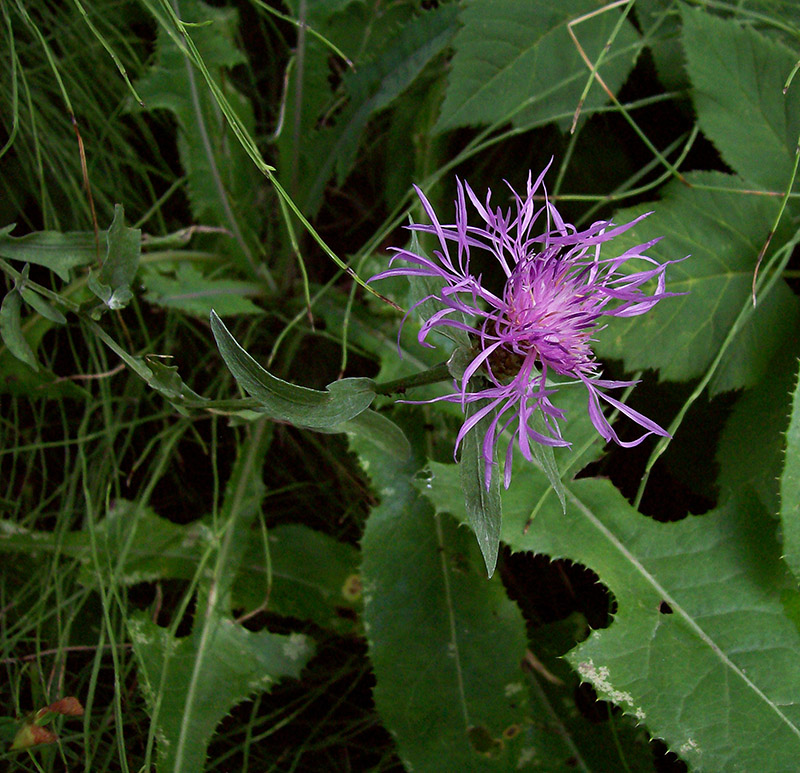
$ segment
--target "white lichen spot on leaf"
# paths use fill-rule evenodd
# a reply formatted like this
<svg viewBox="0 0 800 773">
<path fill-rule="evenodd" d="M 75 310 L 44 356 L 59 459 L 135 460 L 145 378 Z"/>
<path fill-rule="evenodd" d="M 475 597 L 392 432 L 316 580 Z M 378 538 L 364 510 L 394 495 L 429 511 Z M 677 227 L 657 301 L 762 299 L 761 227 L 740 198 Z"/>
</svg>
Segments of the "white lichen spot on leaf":
<svg viewBox="0 0 800 773">
<path fill-rule="evenodd" d="M 684 755 L 691 753 L 699 753 L 700 751 L 699 745 L 697 743 L 693 738 L 689 738 L 688 740 L 679 747 L 679 754 Z"/>
<path fill-rule="evenodd" d="M 534 760 L 536 756 L 536 750 L 532 747 L 526 747 L 521 750 L 517 762 L 517 769 L 522 769 Z"/>
<path fill-rule="evenodd" d="M 633 714 L 639 722 L 646 718 L 646 714 L 642 708 L 635 705 L 632 695 L 628 692 L 615 689 L 610 681 L 610 669 L 606 666 L 596 666 L 591 659 L 578 665 L 578 671 L 582 678 L 590 681 L 601 697 L 605 698 L 620 706 L 628 713 Z"/>
<path fill-rule="evenodd" d="M 524 687 L 522 683 L 518 682 L 513 683 L 505 684 L 504 693 L 506 698 L 509 698 L 523 691 Z"/>
<path fill-rule="evenodd" d="M 296 661 L 304 657 L 309 652 L 309 644 L 306 636 L 296 632 L 289 635 L 282 648 L 284 654 L 290 661 Z"/>
</svg>

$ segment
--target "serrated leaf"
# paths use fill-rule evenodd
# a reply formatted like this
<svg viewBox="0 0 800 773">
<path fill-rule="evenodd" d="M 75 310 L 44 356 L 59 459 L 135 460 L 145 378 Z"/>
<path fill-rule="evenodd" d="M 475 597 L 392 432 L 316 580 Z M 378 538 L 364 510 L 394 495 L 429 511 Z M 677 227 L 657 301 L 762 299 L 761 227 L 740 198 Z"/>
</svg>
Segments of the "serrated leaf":
<svg viewBox="0 0 800 773">
<path fill-rule="evenodd" d="M 689 258 L 667 270 L 667 291 L 688 294 L 663 300 L 646 314 L 629 319 L 611 318 L 594 347 L 599 356 L 623 360 L 627 370 L 659 369 L 661 379 L 681 381 L 702 376 L 713 360 L 741 309 L 751 302 L 751 290 L 756 261 L 776 218 L 779 203 L 766 197 L 739 194 L 712 188 L 746 188 L 740 179 L 719 173 L 696 172 L 685 176 L 691 185 L 708 186 L 713 189 L 689 188 L 677 182 L 667 185 L 663 200 L 651 207 L 639 206 L 616 213 L 615 222 L 624 223 L 653 208 L 656 212 L 637 226 L 614 240 L 612 245 L 616 255 L 631 246 L 660 237 L 665 237 L 647 253 L 660 261 Z M 757 308 L 733 341 L 709 387 L 711 394 L 755 384 L 763 376 L 771 359 L 791 333 L 798 313 L 798 300 L 781 279 L 767 297 L 759 298 Z M 772 242 L 772 249 L 778 249 L 785 238 L 780 228 Z"/>
<path fill-rule="evenodd" d="M 568 0 L 558 3 L 540 0 L 522 3 L 511 0 L 471 0 L 463 9 L 460 16 L 463 26 L 453 41 L 455 51 L 446 99 L 436 128 L 440 131 L 461 126 L 473 126 L 511 120 L 516 127 L 540 125 L 558 119 L 562 129 L 568 128 L 590 74 L 567 30 L 567 23 L 598 9 L 591 0 Z M 634 64 L 639 48 L 637 32 L 626 20 L 598 72 L 613 92 L 621 86 Z M 615 24 L 619 19 L 617 11 L 590 17 L 573 28 L 590 61 L 596 61 L 607 42 Z M 584 105 L 584 114 L 606 102 L 607 96 L 598 83 L 593 83 Z"/>
<path fill-rule="evenodd" d="M 361 607 L 361 582 L 359 572 L 360 553 L 356 548 L 300 524 L 285 524 L 270 530 L 266 547 L 254 538 L 247 545 L 232 592 L 233 606 L 248 612 L 266 605 L 265 609 L 270 613 L 310 621 L 322 627 L 343 634 L 353 634 L 356 624 L 356 615 Z"/>
<path fill-rule="evenodd" d="M 483 453 L 483 441 L 485 433 L 494 418 L 492 411 L 480 421 L 464 438 L 461 445 L 461 455 L 458 466 L 461 491 L 464 498 L 467 522 L 475 535 L 490 578 L 493 574 L 497 563 L 502 517 L 500 493 L 500 472 L 497 468 L 496 449 L 493 449 L 493 470 L 486 470 L 486 463 Z M 482 407 L 480 403 L 475 402 L 467 405 L 465 416 L 465 422 Z M 487 488 L 487 471 L 491 478 Z"/>
<path fill-rule="evenodd" d="M 177 773 L 192 773 L 203 769 L 208 742 L 218 723 L 233 706 L 255 693 L 267 690 L 277 681 L 286 677 L 297 677 L 314 652 L 313 643 L 303 634 L 277 635 L 267 631 L 251 632 L 231 619 L 231 589 L 251 534 L 251 527 L 260 510 L 265 491 L 261 471 L 271 440 L 271 425 L 263 420 L 252 426 L 250 435 L 242 445 L 227 485 L 219 515 L 219 527 L 214 531 L 207 571 L 200 578 L 196 612 L 190 636 L 179 639 L 141 614 L 130 618 L 128 626 L 139 667 L 140 680 L 158 741 L 159 768 Z"/>
<path fill-rule="evenodd" d="M 159 768 L 177 773 L 196 773 L 203 769 L 208 741 L 219 722 L 233 707 L 255 693 L 269 690 L 273 684 L 287 677 L 297 678 L 314 652 L 314 644 L 303 634 L 280 635 L 267 632 L 251 632 L 229 619 L 215 617 L 188 637 L 177 640 L 142 614 L 135 614 L 127 621 L 133 648 L 139 664 L 140 682 L 150 711 L 157 714 Z"/>
<path fill-rule="evenodd" d="M 520 663 L 526 644 L 524 623 L 517 607 L 507 599 L 498 576 L 488 582 L 473 537 L 447 517 L 435 516 L 428 502 L 413 489 L 412 477 L 423 461 L 418 456 L 403 465 L 358 440 L 351 441 L 382 502 L 371 511 L 362 542 L 365 628 L 377 682 L 374 693 L 377 710 L 397 741 L 399 754 L 407 768 L 419 770 L 532 770 L 542 735 L 553 736 L 530 717 L 531 708 Z M 416 448 L 422 437 L 418 427 L 409 426 L 406 431 L 414 435 Z"/>
<path fill-rule="evenodd" d="M 333 146 L 342 137 L 337 125 L 353 116 L 352 109 L 347 106 L 347 93 L 343 85 L 334 91 L 330 81 L 331 49 L 315 37 L 305 35 L 303 55 L 296 60 L 297 66 L 288 72 L 285 111 L 286 119 L 277 143 L 281 162 L 278 166 L 285 186 L 307 215 L 313 216 L 321 206 L 324 187 L 334 170 L 336 157 Z M 316 31 L 345 54 L 355 59 L 355 67 L 369 79 L 372 68 L 371 59 L 381 57 L 419 12 L 411 2 L 376 6 L 362 2 L 317 2 L 307 8 L 308 17 Z M 359 135 L 363 127 L 353 125 Z M 326 175 L 318 175 L 324 166 Z M 352 140 L 345 140 L 344 145 L 352 144 Z"/>
<path fill-rule="evenodd" d="M 680 20 L 674 12 L 675 0 L 637 0 L 635 11 L 640 24 L 643 38 L 646 39 L 658 73 L 659 79 L 665 88 L 670 91 L 680 91 L 690 88 L 685 66 L 685 57 L 680 39 Z"/>
<path fill-rule="evenodd" d="M 15 287 L 5 295 L 0 306 L 0 337 L 11 354 L 37 372 L 40 367 L 33 350 L 23 334 L 21 316 L 21 310 L 22 300 L 19 292 Z"/>
<path fill-rule="evenodd" d="M 791 418 L 786 435 L 785 460 L 780 480 L 780 498 L 781 506 L 780 513 L 783 530 L 783 538 L 784 558 L 795 576 L 800 581 L 800 382 L 795 374 L 795 387 L 792 400 Z"/>
<path fill-rule="evenodd" d="M 503 540 L 515 550 L 527 550 L 578 562 L 594 570 L 615 596 L 618 609 L 611 627 L 594 633 L 566 657 L 584 680 L 591 681 L 601 698 L 612 701 L 644 725 L 697 770 L 756 770 L 773 773 L 792 769 L 800 750 L 800 666 L 794 654 L 800 646 L 800 630 L 785 616 L 781 590 L 795 587 L 780 562 L 773 524 L 755 499 L 733 500 L 716 512 L 673 523 L 657 523 L 635 512 L 607 480 L 580 479 L 568 486 L 566 516 L 554 502 L 541 508 L 531 522 L 529 503 L 539 497 L 547 483 L 540 474 L 518 481 L 504 500 Z"/>
<path fill-rule="evenodd" d="M 88 285 L 94 294 L 111 310 L 117 310 L 125 307 L 132 298 L 131 286 L 137 272 L 141 249 L 141 230 L 124 226 L 124 208 L 117 203 L 114 210 L 114 217 L 111 225 L 106 233 L 107 251 L 99 272 L 95 276 L 94 272 L 90 273 Z"/>
<path fill-rule="evenodd" d="M 14 228 L 13 224 L 0 230 L 0 257 L 41 265 L 53 271 L 64 281 L 69 281 L 72 271 L 79 267 L 89 265 L 99 260 L 98 245 L 92 232 L 62 232 L 46 231 L 36 232 L 20 237 L 10 237 L 10 231 Z M 102 240 L 105 236 L 105 232 L 100 232 L 97 237 Z"/>
<path fill-rule="evenodd" d="M 751 491 L 758 496 L 768 513 L 776 516 L 780 511 L 780 482 L 785 458 L 786 431 L 792 409 L 791 403 L 797 368 L 797 359 L 800 355 L 800 320 L 795 320 L 794 329 L 779 350 L 761 381 L 738 398 L 725 424 L 717 445 L 716 460 L 719 466 L 717 482 L 723 497 Z"/>
<path fill-rule="evenodd" d="M 257 201 L 263 178 L 230 127 L 201 74 L 167 31 L 172 24 L 163 20 L 158 32 L 155 63 L 148 73 L 136 82 L 135 86 L 148 110 L 163 108 L 174 113 L 179 126 L 178 147 L 181 163 L 187 174 L 187 188 L 193 216 L 197 221 L 225 227 L 233 237 L 235 256 L 253 271 L 260 253 L 258 234 L 261 217 Z M 209 71 L 218 79 L 231 68 L 246 62 L 246 56 L 236 47 L 238 15 L 234 8 L 214 8 L 198 0 L 181 0 L 180 19 L 191 24 L 192 41 Z M 254 134 L 255 122 L 252 105 L 229 81 L 219 87 L 247 133 Z M 220 241 L 225 246 L 230 242 Z"/>
<path fill-rule="evenodd" d="M 797 60 L 797 54 L 781 44 L 762 35 L 750 27 L 740 25 L 734 18 L 722 19 L 705 10 L 690 8 L 682 3 L 683 40 L 698 120 L 704 133 L 717 147 L 726 163 L 744 178 L 772 191 L 784 191 L 790 182 L 800 127 L 800 90 L 791 87 L 785 96 L 782 88 Z"/>
<path fill-rule="evenodd" d="M 311 429 L 331 429 L 354 418 L 369 407 L 375 397 L 374 383 L 371 379 L 359 378 L 344 379 L 330 384 L 325 392 L 298 386 L 277 378 L 260 366 L 236 341 L 216 314 L 212 311 L 210 320 L 213 334 L 225 362 L 239 384 L 260 403 L 265 413 L 272 418 Z"/>
<path fill-rule="evenodd" d="M 147 289 L 145 300 L 161 307 L 177 309 L 207 318 L 213 308 L 221 316 L 230 316 L 252 314 L 262 314 L 263 310 L 253 303 L 247 296 L 255 296 L 263 293 L 263 285 L 259 283 L 225 278 L 206 277 L 190 264 L 184 262 L 177 265 L 174 278 L 152 269 L 144 272 L 143 281 Z"/>
</svg>

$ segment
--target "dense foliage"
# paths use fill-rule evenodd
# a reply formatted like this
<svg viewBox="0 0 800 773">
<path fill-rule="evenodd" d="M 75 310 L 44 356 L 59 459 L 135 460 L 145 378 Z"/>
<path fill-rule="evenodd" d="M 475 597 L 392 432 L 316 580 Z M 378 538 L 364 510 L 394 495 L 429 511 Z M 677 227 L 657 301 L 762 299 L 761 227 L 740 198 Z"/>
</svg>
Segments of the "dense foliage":
<svg viewBox="0 0 800 773">
<path fill-rule="evenodd" d="M 738 771 L 786 773 L 800 760 L 800 305 L 798 301 L 800 90 L 800 9 L 794 0 L 432 0 L 71 0 L 0 0 L 0 275 L 0 660 L 3 670 L 0 765 L 19 771 Z M 533 262 L 525 275 L 542 293 L 514 285 L 475 242 L 504 227 L 477 205 L 491 188 L 492 206 L 506 212 L 553 159 L 544 181 L 551 206 L 607 259 L 646 252 L 657 271 L 615 264 L 601 283 L 582 251 L 571 274 Z M 507 369 L 534 352 L 516 398 L 534 381 L 545 425 L 494 425 L 486 396 L 509 393 L 510 376 L 484 353 L 492 331 L 476 323 L 498 297 Z M 547 301 L 568 326 L 572 343 L 517 333 L 518 309 Z M 584 290 L 548 292 L 561 281 L 609 294 L 638 283 L 617 300 L 638 312 L 587 315 Z M 469 276 L 438 271 L 447 241 L 473 247 Z M 587 406 L 587 389 L 615 384 L 614 402 Z M 527 440 L 503 474 L 490 474 L 510 443 Z M 418 259 L 419 271 L 388 271 L 392 254 Z M 577 243 L 553 225 L 542 245 Z M 469 216 L 461 206 L 465 179 L 476 194 Z M 580 347 L 579 366 L 563 365 L 569 347 Z M 458 307 L 446 287 L 473 294 Z M 435 218 L 462 230 L 445 236 Z M 661 430 L 628 448 L 651 425 Z M 606 240 L 607 229 L 638 221 Z M 529 207 L 546 206 L 537 187 Z"/>
</svg>

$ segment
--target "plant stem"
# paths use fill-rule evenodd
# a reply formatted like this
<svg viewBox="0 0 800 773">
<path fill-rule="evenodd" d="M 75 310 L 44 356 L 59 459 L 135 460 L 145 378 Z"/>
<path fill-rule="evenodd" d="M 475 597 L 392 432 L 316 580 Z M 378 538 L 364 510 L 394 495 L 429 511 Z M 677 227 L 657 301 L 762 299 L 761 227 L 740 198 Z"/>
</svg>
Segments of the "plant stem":
<svg viewBox="0 0 800 773">
<path fill-rule="evenodd" d="M 381 384 L 376 384 L 375 391 L 377 395 L 388 395 L 396 393 L 404 393 L 408 388 L 430 384 L 452 379 L 448 366 L 447 360 L 429 369 L 416 374 Z"/>
</svg>

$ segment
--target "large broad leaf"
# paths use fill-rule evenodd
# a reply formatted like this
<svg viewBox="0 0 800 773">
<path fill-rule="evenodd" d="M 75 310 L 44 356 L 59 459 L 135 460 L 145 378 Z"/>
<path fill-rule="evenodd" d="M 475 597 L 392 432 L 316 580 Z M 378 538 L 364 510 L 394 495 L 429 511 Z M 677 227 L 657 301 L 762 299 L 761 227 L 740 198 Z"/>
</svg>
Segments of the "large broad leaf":
<svg viewBox="0 0 800 773">
<path fill-rule="evenodd" d="M 257 204 L 261 177 L 245 150 L 230 128 L 201 74 L 167 31 L 172 24 L 161 19 L 156 48 L 156 58 L 152 69 L 134 85 L 148 110 L 163 108 L 175 114 L 179 128 L 178 148 L 182 165 L 187 174 L 187 187 L 193 215 L 199 222 L 222 226 L 230 232 L 236 246 L 233 254 L 253 270 L 259 258 L 260 248 L 258 237 L 262 217 Z M 175 5 L 181 19 L 192 24 L 191 31 L 192 40 L 208 71 L 217 77 L 233 67 L 246 62 L 246 57 L 236 46 L 238 18 L 233 8 L 213 8 L 198 0 L 182 0 Z M 255 122 L 252 106 L 230 83 L 225 83 L 223 92 L 245 131 L 254 133 Z"/>
<path fill-rule="evenodd" d="M 548 713 L 530 700 L 520 662 L 526 647 L 524 623 L 518 609 L 507 598 L 498 577 L 488 581 L 472 535 L 447 517 L 437 515 L 411 483 L 416 469 L 423 463 L 419 456 L 403 465 L 356 440 L 352 443 L 382 502 L 371 511 L 363 541 L 364 623 L 377 682 L 374 695 L 378 711 L 397 742 L 400 756 L 409 769 L 428 771 L 449 770 L 512 770 L 543 769 L 566 772 L 573 751 L 550 726 Z M 417 424 L 416 442 L 422 438 Z"/>
<path fill-rule="evenodd" d="M 784 557 L 796 578 L 800 579 L 800 384 L 795 376 L 796 387 L 794 391 L 790 424 L 786 436 L 786 449 L 785 462 L 780 480 L 781 518 L 783 529 L 783 539 Z"/>
<path fill-rule="evenodd" d="M 701 128 L 732 168 L 746 179 L 773 191 L 783 191 L 789 185 L 800 128 L 800 91 L 795 84 L 784 96 L 783 87 L 797 60 L 797 53 L 747 27 L 742 26 L 733 19 L 721 19 L 704 10 L 690 8 L 682 3 L 683 39 L 689 73 L 693 86 L 693 99 Z"/>
<path fill-rule="evenodd" d="M 216 314 L 212 310 L 211 319 L 212 330 L 223 358 L 239 384 L 260 403 L 265 413 L 271 417 L 299 426 L 316 429 L 341 431 L 338 426 L 353 419 L 369 407 L 375 396 L 374 383 L 371 379 L 363 378 L 346 379 L 331 383 L 325 392 L 298 386 L 277 378 L 260 366 L 236 341 Z"/>
<path fill-rule="evenodd" d="M 591 681 L 601 697 L 611 700 L 642 723 L 699 770 L 729 770 L 734 764 L 742 770 L 777 771 L 791 770 L 800 751 L 800 700 L 796 692 L 800 669 L 794 654 L 800 645 L 800 631 L 784 614 L 781 590 L 793 587 L 779 559 L 773 524 L 755 499 L 733 501 L 716 513 L 661 525 L 635 513 L 609 482 L 587 479 L 571 483 L 566 516 L 554 507 L 543 507 L 531 524 L 520 485 L 512 502 L 505 502 L 504 539 L 514 548 L 575 560 L 592 568 L 615 595 L 618 607 L 612 627 L 594 634 L 567 657 L 583 678 Z M 541 483 L 531 488 L 530 495 L 536 496 Z"/>
<path fill-rule="evenodd" d="M 470 0 L 461 13 L 462 29 L 454 39 L 455 55 L 449 79 L 449 87 L 437 128 L 441 130 L 511 120 L 517 126 L 541 125 L 558 118 L 563 129 L 569 126 L 591 72 L 568 34 L 567 23 L 599 8 L 590 0 L 569 0 L 558 3 L 541 0 L 523 3 L 512 0 Z M 638 53 L 638 37 L 631 24 L 625 21 L 599 69 L 604 82 L 614 91 L 621 86 L 631 69 Z M 575 26 L 574 31 L 590 61 L 596 62 L 619 19 L 618 11 L 612 11 L 588 19 Z M 597 83 L 593 83 L 583 108 L 585 112 L 604 104 L 608 97 Z"/>
<path fill-rule="evenodd" d="M 158 707 L 159 769 L 187 773 L 202 771 L 208 741 L 219 722 L 234 706 L 257 692 L 268 691 L 272 685 L 285 677 L 297 678 L 313 653 L 313 643 L 303 634 L 280 635 L 267 632 L 251 632 L 229 619 L 213 617 L 202 627 L 184 639 L 176 640 L 164 629 L 157 626 L 143 614 L 137 614 L 128 623 L 134 650 L 140 665 L 140 682 L 151 713 Z"/>
<path fill-rule="evenodd" d="M 792 408 L 792 398 L 800 353 L 800 319 L 795 319 L 794 331 L 776 355 L 763 379 L 739 397 L 724 427 L 717 446 L 716 459 L 720 469 L 717 481 L 722 497 L 727 497 L 739 491 L 751 490 L 758 496 L 769 514 L 777 515 L 780 511 L 780 482 L 785 460 L 789 462 L 789 457 L 785 457 L 786 433 Z M 786 542 L 791 523 L 784 521 L 784 542 Z"/>
<path fill-rule="evenodd" d="M 752 305 L 751 288 L 757 259 L 774 223 L 780 203 L 770 198 L 719 190 L 692 189 L 676 182 L 667 186 L 663 200 L 652 207 L 639 206 L 616 213 L 615 222 L 624 223 L 654 208 L 656 213 L 610 243 L 615 255 L 636 244 L 663 236 L 647 253 L 660 261 L 689 258 L 667 269 L 667 290 L 687 295 L 665 299 L 644 315 L 627 319 L 610 318 L 608 328 L 599 334 L 595 349 L 602 356 L 622 359 L 629 371 L 645 368 L 659 369 L 662 380 L 687 380 L 705 374 L 742 309 Z M 710 386 L 711 393 L 753 385 L 763 376 L 771 359 L 792 331 L 798 308 L 797 299 L 781 279 L 768 296 L 759 298 L 757 308 L 730 346 Z M 738 178 L 718 173 L 693 173 L 686 176 L 690 184 L 720 188 L 744 189 L 745 185 Z M 786 235 L 780 230 L 772 240 L 772 249 L 780 248 Z"/>
<path fill-rule="evenodd" d="M 635 512 L 608 480 L 580 479 L 568 485 L 566 515 L 552 496 L 532 515 L 548 484 L 543 474 L 530 472 L 503 495 L 504 517 L 502 539 L 515 550 L 524 550 L 581 563 L 595 571 L 615 596 L 617 607 L 611 627 L 596 632 L 566 656 L 583 680 L 591 682 L 601 698 L 614 702 L 698 770 L 755 770 L 771 773 L 792 770 L 800 750 L 800 666 L 795 655 L 800 645 L 800 630 L 784 611 L 784 601 L 794 593 L 794 584 L 781 562 L 774 524 L 755 498 L 733 500 L 716 512 L 673 523 L 657 523 Z M 439 479 L 452 485 L 457 471 L 440 469 L 430 485 L 435 488 Z"/>
</svg>

